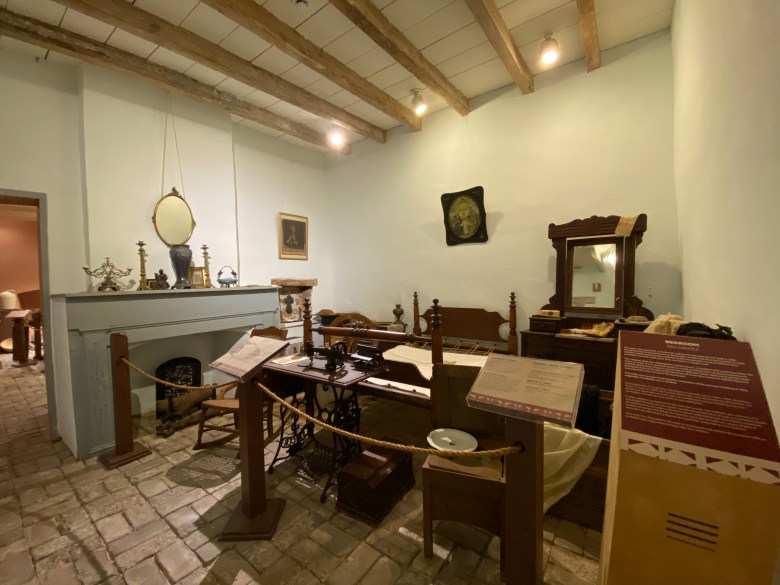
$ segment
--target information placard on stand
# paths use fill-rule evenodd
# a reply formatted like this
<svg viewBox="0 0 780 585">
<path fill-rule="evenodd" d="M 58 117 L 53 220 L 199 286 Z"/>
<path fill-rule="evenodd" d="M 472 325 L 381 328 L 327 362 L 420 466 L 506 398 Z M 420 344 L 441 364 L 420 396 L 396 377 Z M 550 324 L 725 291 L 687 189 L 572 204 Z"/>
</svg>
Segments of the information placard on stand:
<svg viewBox="0 0 780 585">
<path fill-rule="evenodd" d="M 585 368 L 582 364 L 494 354 L 488 357 L 467 396 L 468 406 L 516 418 L 520 418 L 537 422 L 548 421 L 573 427 L 576 419 Z"/>
<path fill-rule="evenodd" d="M 614 585 L 725 583 L 732 585 L 770 585 L 780 551 L 780 448 L 750 344 L 733 341 L 621 332 L 615 402 L 610 460 L 600 583 Z"/>
<path fill-rule="evenodd" d="M 262 369 L 263 364 L 290 344 L 286 341 L 258 336 L 249 338 L 246 342 L 236 345 L 225 354 L 210 364 L 210 367 L 231 375 L 244 382 L 249 380 Z"/>
</svg>

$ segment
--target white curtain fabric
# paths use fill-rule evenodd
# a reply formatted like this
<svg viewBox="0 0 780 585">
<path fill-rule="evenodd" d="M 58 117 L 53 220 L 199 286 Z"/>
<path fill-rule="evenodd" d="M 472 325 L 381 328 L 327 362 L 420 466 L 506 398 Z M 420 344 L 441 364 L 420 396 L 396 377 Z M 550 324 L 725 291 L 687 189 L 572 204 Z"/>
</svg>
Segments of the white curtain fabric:
<svg viewBox="0 0 780 585">
<path fill-rule="evenodd" d="M 544 428 L 544 512 L 563 497 L 568 494 L 577 481 L 592 462 L 600 445 L 601 438 L 593 436 L 576 429 L 570 429 L 553 424 L 545 423 Z"/>
</svg>

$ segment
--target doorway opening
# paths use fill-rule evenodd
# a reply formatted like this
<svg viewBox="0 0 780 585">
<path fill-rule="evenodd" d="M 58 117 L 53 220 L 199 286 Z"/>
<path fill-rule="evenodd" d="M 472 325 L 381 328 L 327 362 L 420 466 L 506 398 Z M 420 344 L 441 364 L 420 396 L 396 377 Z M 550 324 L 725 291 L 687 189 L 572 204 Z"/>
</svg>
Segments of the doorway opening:
<svg viewBox="0 0 780 585">
<path fill-rule="evenodd" d="M 49 349 L 51 345 L 51 327 L 49 309 L 48 262 L 46 240 L 46 195 L 41 193 L 0 189 L 0 293 L 12 292 L 3 295 L 3 302 L 18 302 L 18 308 L 42 312 L 44 336 L 43 366 L 45 370 L 48 423 L 53 440 L 59 437 L 56 428 L 56 406 Z M 6 339 L 11 336 L 9 320 L 3 319 L 0 323 L 0 347 L 11 349 Z"/>
</svg>

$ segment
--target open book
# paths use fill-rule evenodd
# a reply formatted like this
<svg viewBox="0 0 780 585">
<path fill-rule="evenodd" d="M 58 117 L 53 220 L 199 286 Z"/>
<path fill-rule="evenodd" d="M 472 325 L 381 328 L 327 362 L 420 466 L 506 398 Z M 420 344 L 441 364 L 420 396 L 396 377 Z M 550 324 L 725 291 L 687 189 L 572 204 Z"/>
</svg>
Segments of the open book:
<svg viewBox="0 0 780 585">
<path fill-rule="evenodd" d="M 262 337 L 250 337 L 244 344 L 233 347 L 225 354 L 210 364 L 210 367 L 231 375 L 243 382 L 249 380 L 259 372 L 265 362 L 288 346 L 290 342 Z"/>
</svg>

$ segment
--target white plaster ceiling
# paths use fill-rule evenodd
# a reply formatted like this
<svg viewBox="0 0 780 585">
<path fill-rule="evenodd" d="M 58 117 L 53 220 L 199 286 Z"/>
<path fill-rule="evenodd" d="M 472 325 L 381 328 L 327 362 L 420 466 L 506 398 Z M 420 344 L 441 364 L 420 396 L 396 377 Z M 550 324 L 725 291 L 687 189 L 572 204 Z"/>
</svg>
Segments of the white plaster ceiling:
<svg viewBox="0 0 780 585">
<path fill-rule="evenodd" d="M 469 99 L 514 82 L 463 0 L 372 0 L 388 19 Z M 396 121 L 198 0 L 127 0 L 137 7 L 178 25 L 386 130 L 400 125 Z M 325 132 L 329 123 L 235 79 L 110 25 L 81 14 L 51 0 L 0 0 L 0 7 L 58 26 L 119 48 L 233 94 L 250 102 Z M 326 0 L 309 0 L 307 7 L 296 6 L 292 0 L 255 0 L 274 15 L 396 99 L 409 107 L 412 89 L 425 87 Z M 537 55 L 545 33 L 552 33 L 560 45 L 561 58 L 553 67 L 583 59 L 584 50 L 575 0 L 495 0 L 515 43 L 534 75 L 547 70 Z M 674 0 L 594 0 L 601 51 L 670 27 Z M 0 48 L 29 52 L 43 58 L 74 63 L 73 59 L 6 37 L 0 37 Z M 423 94 L 432 112 L 448 107 L 443 100 L 425 88 Z M 316 146 L 265 127 L 263 132 L 309 148 Z M 258 129 L 260 125 L 233 115 L 233 122 Z M 350 143 L 362 139 L 358 134 L 348 133 Z"/>
</svg>

